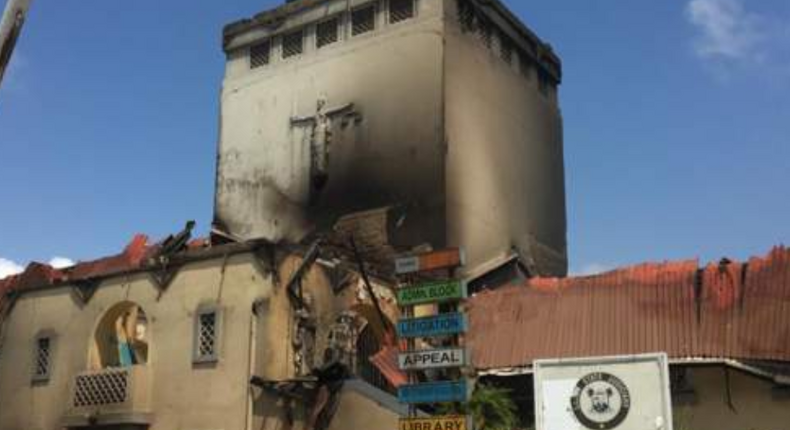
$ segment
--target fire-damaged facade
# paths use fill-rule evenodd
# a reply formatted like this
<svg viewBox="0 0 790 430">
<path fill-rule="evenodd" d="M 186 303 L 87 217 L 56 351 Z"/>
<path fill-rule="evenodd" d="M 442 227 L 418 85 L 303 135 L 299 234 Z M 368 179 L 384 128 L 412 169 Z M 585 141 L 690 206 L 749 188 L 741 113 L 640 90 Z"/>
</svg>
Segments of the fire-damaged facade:
<svg viewBox="0 0 790 430">
<path fill-rule="evenodd" d="M 564 276 L 567 269 L 562 123 L 556 90 L 561 78 L 560 59 L 498 1 L 456 0 L 344 0 L 310 1 L 302 0 L 225 27 L 224 43 L 227 61 L 221 104 L 221 124 L 215 199 L 215 233 L 237 240 L 259 239 L 296 243 L 348 213 L 388 207 L 388 241 L 400 251 L 426 245 L 433 247 L 458 246 L 466 249 L 470 272 L 480 272 L 516 257 L 532 275 Z"/>
<path fill-rule="evenodd" d="M 379 350 L 398 314 L 391 286 L 372 265 L 356 266 L 347 251 L 326 245 L 319 248 L 288 248 L 263 242 L 212 245 L 205 240 L 189 240 L 188 230 L 158 243 L 150 243 L 145 236 L 138 236 L 118 255 L 58 270 L 43 264 L 31 264 L 23 273 L 0 281 L 0 430 L 42 429 L 334 429 L 397 426 L 397 416 L 405 412 L 390 393 L 392 389 L 366 358 Z"/>
<path fill-rule="evenodd" d="M 398 317 L 392 262 L 394 255 L 455 245 L 465 248 L 470 277 L 480 278 L 507 265 L 509 269 L 499 283 L 528 275 L 564 275 L 567 269 L 562 127 L 557 92 L 561 77 L 560 59 L 497 0 L 296 0 L 224 28 L 223 46 L 228 61 L 222 91 L 213 230 L 208 240 L 191 240 L 192 222 L 181 232 L 156 243 L 138 235 L 121 254 L 59 270 L 34 262 L 21 274 L 0 281 L 0 430 L 106 429 L 201 430 L 340 430 L 360 428 L 394 428 L 405 411 L 391 396 L 395 385 L 368 358 L 395 346 L 393 326 Z"/>
<path fill-rule="evenodd" d="M 562 125 L 557 93 L 562 74 L 560 58 L 497 0 L 295 0 L 224 28 L 223 45 L 227 60 L 222 90 L 213 223 L 209 239 L 192 239 L 192 221 L 182 231 L 155 243 L 137 235 L 120 254 L 62 269 L 32 262 L 23 273 L 0 280 L 0 430 L 315 430 L 394 429 L 407 410 L 394 399 L 394 389 L 410 380 L 398 366 L 398 353 L 407 346 L 395 340 L 395 326 L 401 316 L 396 297 L 404 277 L 396 277 L 393 258 L 449 247 L 466 266 L 453 272 L 470 291 L 462 309 L 470 321 L 461 346 L 470 349 L 469 386 L 482 382 L 509 387 L 525 429 L 533 423 L 531 368 L 533 360 L 665 352 L 671 360 L 675 416 L 684 419 L 676 428 L 786 430 L 790 417 L 790 252 L 784 248 L 742 264 L 727 260 L 701 269 L 696 261 L 639 266 L 592 277 L 567 277 L 566 220 Z M 422 305 L 404 313 L 412 317 L 433 314 L 444 305 Z M 442 373 L 426 369 L 410 375 L 421 382 L 435 382 Z M 433 274 L 420 273 L 409 280 L 429 280 Z M 418 349 L 438 346 L 421 340 Z"/>
</svg>

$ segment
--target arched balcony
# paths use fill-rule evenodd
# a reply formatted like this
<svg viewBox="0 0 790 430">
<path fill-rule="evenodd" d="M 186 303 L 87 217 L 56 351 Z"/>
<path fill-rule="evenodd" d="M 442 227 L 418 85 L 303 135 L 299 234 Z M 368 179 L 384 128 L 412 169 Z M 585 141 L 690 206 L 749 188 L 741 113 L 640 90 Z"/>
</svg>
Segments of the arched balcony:
<svg viewBox="0 0 790 430">
<path fill-rule="evenodd" d="M 149 374 L 150 326 L 147 314 L 140 306 L 132 302 L 121 302 L 108 309 L 99 319 L 91 337 L 88 356 L 88 370 L 76 375 L 72 383 L 72 397 L 64 423 L 67 428 L 112 429 L 146 429 L 151 421 Z"/>
</svg>

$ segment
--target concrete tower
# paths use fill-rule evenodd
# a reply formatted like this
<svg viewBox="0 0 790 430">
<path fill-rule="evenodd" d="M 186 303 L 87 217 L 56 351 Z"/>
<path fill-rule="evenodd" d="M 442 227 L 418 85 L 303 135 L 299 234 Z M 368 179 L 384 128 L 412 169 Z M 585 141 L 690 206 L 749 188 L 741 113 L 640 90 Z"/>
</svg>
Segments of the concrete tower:
<svg viewBox="0 0 790 430">
<path fill-rule="evenodd" d="M 274 241 L 298 242 L 316 226 L 328 225 L 343 214 L 385 207 L 400 208 L 398 219 L 391 221 L 393 243 L 401 250 L 427 243 L 435 247 L 464 246 L 472 270 L 490 268 L 516 255 L 533 274 L 562 275 L 567 272 L 566 225 L 562 124 L 556 91 L 562 74 L 559 58 L 497 0 L 296 0 L 224 28 L 227 67 L 222 93 L 215 210 L 215 231 L 242 240 L 262 238 Z"/>
</svg>

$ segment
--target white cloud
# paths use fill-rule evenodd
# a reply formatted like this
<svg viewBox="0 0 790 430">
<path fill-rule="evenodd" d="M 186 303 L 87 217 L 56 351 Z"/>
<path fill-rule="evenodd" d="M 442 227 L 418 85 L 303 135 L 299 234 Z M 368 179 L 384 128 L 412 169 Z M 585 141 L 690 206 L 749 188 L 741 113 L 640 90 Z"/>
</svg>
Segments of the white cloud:
<svg viewBox="0 0 790 430">
<path fill-rule="evenodd" d="M 53 257 L 48 264 L 53 267 L 57 269 L 62 269 L 74 266 L 76 263 L 72 260 L 68 258 L 62 257 Z"/>
<path fill-rule="evenodd" d="M 589 276 L 601 274 L 612 270 L 611 266 L 599 263 L 593 263 L 582 266 L 580 270 L 575 271 L 571 274 L 574 276 Z"/>
<path fill-rule="evenodd" d="M 700 33 L 694 44 L 695 51 L 701 58 L 710 59 L 741 60 L 758 59 L 762 56 L 760 46 L 765 37 L 761 30 L 763 19 L 760 15 L 747 11 L 741 0 L 691 0 L 687 5 L 686 14 L 690 23 L 697 27 Z"/>
<path fill-rule="evenodd" d="M 9 276 L 21 273 L 24 269 L 22 266 L 8 259 L 0 258 L 0 279 L 3 279 Z"/>
</svg>

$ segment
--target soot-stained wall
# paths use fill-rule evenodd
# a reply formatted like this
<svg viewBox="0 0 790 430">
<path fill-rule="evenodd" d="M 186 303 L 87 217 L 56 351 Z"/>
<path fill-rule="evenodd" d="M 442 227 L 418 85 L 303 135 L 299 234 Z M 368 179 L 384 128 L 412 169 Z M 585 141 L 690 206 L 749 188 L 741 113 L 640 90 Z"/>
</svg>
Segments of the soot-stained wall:
<svg viewBox="0 0 790 430">
<path fill-rule="evenodd" d="M 437 248 L 450 245 L 465 247 L 472 275 L 516 254 L 535 275 L 564 275 L 567 270 L 565 194 L 562 125 L 556 89 L 561 73 L 558 57 L 497 1 L 457 0 L 416 0 L 417 12 L 413 18 L 392 24 L 387 2 L 299 0 L 227 28 L 225 38 L 228 65 L 222 93 L 222 127 L 219 147 L 215 215 L 215 228 L 243 240 L 263 238 L 273 241 L 300 242 L 313 228 L 326 228 L 340 215 L 387 206 L 406 208 L 406 223 L 402 223 L 393 244 L 405 249 L 427 243 Z M 353 12 L 368 5 L 377 5 L 376 30 L 355 37 L 351 33 Z M 342 28 L 339 42 L 316 48 L 316 24 L 338 17 Z M 283 59 L 283 36 L 304 29 L 304 53 Z M 270 64 L 251 69 L 250 47 L 271 41 Z M 462 4 L 467 14 L 458 13 Z"/>
<path fill-rule="evenodd" d="M 386 206 L 397 202 L 418 208 L 426 228 L 417 234 L 422 242 L 442 243 L 444 239 L 442 220 L 444 215 L 444 150 L 441 117 L 442 91 L 442 65 L 441 2 L 421 0 L 416 18 L 401 23 L 389 24 L 385 11 L 379 9 L 375 31 L 352 37 L 346 24 L 340 42 L 319 49 L 315 48 L 314 26 L 306 26 L 305 53 L 284 60 L 275 35 L 271 65 L 250 70 L 248 48 L 234 48 L 232 39 L 222 97 L 222 125 L 218 164 L 215 222 L 219 228 L 242 239 L 265 238 L 274 241 L 298 241 L 314 226 L 353 211 Z M 285 33 L 334 16 L 346 17 L 344 1 L 340 7 L 327 6 L 290 16 L 275 32 Z M 315 175 L 311 147 L 317 141 L 328 144 L 328 160 L 325 176 Z M 315 117 L 320 100 L 328 117 L 316 136 Z M 270 30 L 260 29 L 260 37 L 267 38 Z M 241 44 L 249 34 L 237 38 Z"/>
</svg>

